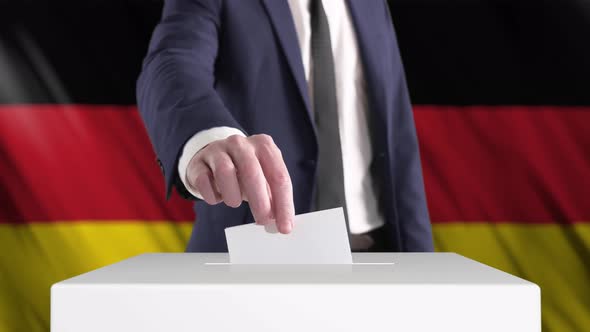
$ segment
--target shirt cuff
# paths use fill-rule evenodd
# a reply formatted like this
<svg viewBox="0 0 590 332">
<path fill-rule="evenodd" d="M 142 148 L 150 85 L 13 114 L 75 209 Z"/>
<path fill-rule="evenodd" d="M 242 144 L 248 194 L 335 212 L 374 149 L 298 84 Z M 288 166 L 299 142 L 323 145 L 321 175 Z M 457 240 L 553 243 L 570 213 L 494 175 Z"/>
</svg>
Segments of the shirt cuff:
<svg viewBox="0 0 590 332">
<path fill-rule="evenodd" d="M 246 136 L 241 130 L 231 127 L 215 127 L 201 131 L 192 136 L 185 144 L 178 163 L 178 173 L 181 181 L 189 193 L 198 198 L 204 199 L 196 189 L 189 185 L 186 172 L 187 172 L 188 165 L 194 155 L 207 145 L 215 141 L 227 138 L 230 136 L 235 135 Z"/>
</svg>

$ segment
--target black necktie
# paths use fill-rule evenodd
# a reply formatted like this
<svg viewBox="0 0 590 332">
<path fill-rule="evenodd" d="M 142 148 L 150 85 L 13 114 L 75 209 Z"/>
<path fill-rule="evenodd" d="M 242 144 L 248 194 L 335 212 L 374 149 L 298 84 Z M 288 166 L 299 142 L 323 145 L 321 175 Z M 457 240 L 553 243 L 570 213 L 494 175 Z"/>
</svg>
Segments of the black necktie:
<svg viewBox="0 0 590 332">
<path fill-rule="evenodd" d="M 311 0 L 310 4 L 311 24 L 311 44 L 313 99 L 313 104 L 319 151 L 316 187 L 316 209 L 321 210 L 343 206 L 346 215 L 342 154 L 339 128 L 334 65 L 328 20 L 324 11 L 321 0 Z"/>
</svg>

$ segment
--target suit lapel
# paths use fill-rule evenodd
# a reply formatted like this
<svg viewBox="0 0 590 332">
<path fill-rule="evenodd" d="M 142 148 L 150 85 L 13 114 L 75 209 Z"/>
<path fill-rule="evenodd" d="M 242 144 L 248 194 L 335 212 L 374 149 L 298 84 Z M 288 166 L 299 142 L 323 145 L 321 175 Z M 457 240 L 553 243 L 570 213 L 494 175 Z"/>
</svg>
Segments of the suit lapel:
<svg viewBox="0 0 590 332">
<path fill-rule="evenodd" d="M 385 75 L 383 75 L 383 68 L 386 68 L 385 64 L 385 60 L 379 51 L 385 43 L 383 31 L 375 29 L 375 25 L 380 25 L 379 21 L 384 15 L 382 11 L 377 5 L 380 2 L 372 0 L 347 0 L 357 35 L 357 41 L 365 75 L 367 90 L 367 95 L 371 111 L 375 117 L 373 122 L 377 125 L 377 129 L 384 129 L 381 125 L 386 124 L 386 88 Z"/>
<path fill-rule="evenodd" d="M 379 51 L 385 42 L 383 32 L 374 28 L 375 20 L 383 19 L 383 8 L 378 8 L 379 1 L 371 0 L 347 0 L 349 8 L 355 28 L 367 84 L 367 95 L 370 107 L 375 117 L 373 122 L 378 125 L 376 129 L 385 130 L 380 126 L 386 123 L 386 84 L 382 69 L 386 67 L 382 56 Z M 295 81 L 300 94 L 303 99 L 308 116 L 313 119 L 308 91 L 297 34 L 287 0 L 261 0 L 270 19 Z"/>
<path fill-rule="evenodd" d="M 311 110 L 307 84 L 305 77 L 304 68 L 301 56 L 301 51 L 299 45 L 294 23 L 287 0 L 262 0 L 263 3 L 269 16 L 286 58 L 300 94 L 303 99 L 308 115 L 311 116 Z"/>
</svg>

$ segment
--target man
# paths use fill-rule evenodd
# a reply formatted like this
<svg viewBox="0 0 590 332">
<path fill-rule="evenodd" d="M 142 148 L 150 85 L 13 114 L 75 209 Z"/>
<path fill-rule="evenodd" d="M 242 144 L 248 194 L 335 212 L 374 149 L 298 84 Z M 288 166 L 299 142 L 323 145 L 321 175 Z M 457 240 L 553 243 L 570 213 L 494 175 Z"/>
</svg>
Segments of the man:
<svg viewBox="0 0 590 332">
<path fill-rule="evenodd" d="M 280 233 L 289 233 L 293 227 L 294 214 L 344 206 L 352 249 L 356 251 L 432 251 L 432 238 L 424 191 L 416 134 L 401 61 L 386 0 L 167 0 L 164 6 L 162 20 L 155 29 L 137 86 L 138 104 L 166 180 L 168 196 L 173 185 L 186 197 L 195 197 L 197 218 L 187 251 L 227 251 L 224 228 L 250 222 L 264 223 L 275 222 Z"/>
</svg>

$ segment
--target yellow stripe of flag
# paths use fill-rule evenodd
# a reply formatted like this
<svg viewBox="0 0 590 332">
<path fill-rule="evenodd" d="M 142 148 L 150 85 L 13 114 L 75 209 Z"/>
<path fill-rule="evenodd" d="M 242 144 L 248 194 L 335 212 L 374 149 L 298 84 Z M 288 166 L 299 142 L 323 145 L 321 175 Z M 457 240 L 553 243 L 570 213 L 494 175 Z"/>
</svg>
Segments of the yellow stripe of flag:
<svg viewBox="0 0 590 332">
<path fill-rule="evenodd" d="M 536 283 L 541 287 L 543 323 L 543 331 L 590 331 L 590 264 L 587 260 L 590 250 L 590 223 L 556 224 L 479 223 L 445 223 L 433 225 L 434 238 L 437 251 L 450 251 L 458 253 Z"/>
<path fill-rule="evenodd" d="M 49 324 L 49 289 L 51 284 L 63 279 L 146 252 L 182 252 L 190 234 L 192 223 L 148 222 L 135 221 L 107 222 L 35 223 L 24 225 L 0 225 L 0 300 L 0 332 L 19 331 L 47 331 Z M 587 258 L 590 245 L 590 223 L 576 223 L 568 225 L 549 224 L 479 223 L 446 223 L 434 225 L 435 244 L 438 251 L 450 251 L 459 253 L 541 285 L 542 295 L 544 331 L 584 331 L 590 328 L 590 279 Z"/>
<path fill-rule="evenodd" d="M 0 332 L 24 331 L 31 332 L 47 332 L 49 328 L 49 296 L 50 286 L 55 282 L 146 252 L 182 252 L 189 237 L 193 222 L 187 223 L 125 221 L 117 222 L 76 222 L 33 223 L 24 225 L 0 224 Z"/>
</svg>

